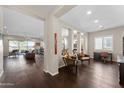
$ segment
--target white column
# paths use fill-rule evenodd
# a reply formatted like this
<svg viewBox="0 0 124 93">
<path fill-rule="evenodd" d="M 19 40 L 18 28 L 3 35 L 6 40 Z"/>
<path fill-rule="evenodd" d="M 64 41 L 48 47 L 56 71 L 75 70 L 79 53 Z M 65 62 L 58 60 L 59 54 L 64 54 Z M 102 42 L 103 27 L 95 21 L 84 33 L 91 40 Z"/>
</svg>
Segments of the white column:
<svg viewBox="0 0 124 93">
<path fill-rule="evenodd" d="M 3 69 L 3 43 L 1 35 L 0 36 L 0 78 L 2 75 L 4 70 Z M 1 6 L 0 9 L 0 35 L 3 31 L 3 12 Z"/>
<path fill-rule="evenodd" d="M 68 49 L 70 53 L 72 53 L 73 47 L 73 35 L 74 35 L 72 30 L 70 29 L 69 30 L 68 42 Z"/>
<path fill-rule="evenodd" d="M 79 31 L 77 34 L 77 52 L 80 53 L 81 51 L 81 33 Z"/>
<path fill-rule="evenodd" d="M 55 75 L 59 73 L 58 71 L 59 67 L 59 63 L 61 58 L 62 42 L 62 38 L 60 25 L 58 20 L 52 15 L 46 18 L 48 19 L 45 20 L 45 24 L 44 39 L 44 45 L 45 43 L 44 48 L 45 48 L 44 55 L 44 71 L 52 75 Z M 55 54 L 55 40 L 54 36 L 55 32 L 57 35 L 57 54 Z"/>
<path fill-rule="evenodd" d="M 84 33 L 84 48 L 83 52 L 87 54 L 88 52 L 88 33 Z"/>
</svg>

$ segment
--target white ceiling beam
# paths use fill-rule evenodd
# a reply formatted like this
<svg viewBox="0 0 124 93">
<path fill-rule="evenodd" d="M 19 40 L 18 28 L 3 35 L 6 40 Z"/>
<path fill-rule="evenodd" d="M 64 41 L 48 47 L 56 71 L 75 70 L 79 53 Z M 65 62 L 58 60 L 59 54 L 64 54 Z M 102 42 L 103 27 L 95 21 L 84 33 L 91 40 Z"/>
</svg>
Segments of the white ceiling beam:
<svg viewBox="0 0 124 93">
<path fill-rule="evenodd" d="M 20 40 L 33 40 L 31 39 L 39 40 L 40 41 L 44 39 L 40 38 L 32 37 L 28 37 L 17 35 L 10 35 L 4 34 L 4 37 L 5 35 L 8 39 L 12 39 L 15 40 L 13 39 Z"/>
<path fill-rule="evenodd" d="M 33 17 L 37 18 L 41 20 L 45 20 L 46 18 L 46 16 L 44 14 L 38 13 L 26 7 L 26 5 L 3 5 L 3 7 L 7 8 L 12 9 L 19 12 Z M 51 13 L 53 14 L 57 17 L 60 17 L 69 11 L 77 5 L 60 5 L 59 9 L 58 7 L 54 12 Z"/>
<path fill-rule="evenodd" d="M 69 11 L 73 8 L 77 6 L 75 5 L 64 5 L 62 6 L 61 6 L 53 12 L 56 17 L 60 17 Z"/>
</svg>

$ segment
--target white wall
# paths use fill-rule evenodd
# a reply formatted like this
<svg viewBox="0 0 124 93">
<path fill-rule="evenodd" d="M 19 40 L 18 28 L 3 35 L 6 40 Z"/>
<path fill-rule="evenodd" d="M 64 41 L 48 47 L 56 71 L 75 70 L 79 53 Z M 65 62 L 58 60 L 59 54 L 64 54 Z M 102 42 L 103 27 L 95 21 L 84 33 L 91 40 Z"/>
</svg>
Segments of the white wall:
<svg viewBox="0 0 124 93">
<path fill-rule="evenodd" d="M 3 70 L 3 42 L 1 36 L 0 37 L 0 77 L 1 77 Z M 3 17 L 2 8 L 0 6 L 0 33 L 4 32 L 3 31 Z"/>
<path fill-rule="evenodd" d="M 107 52 L 112 52 L 113 56 L 113 61 L 116 61 L 118 53 L 119 54 L 123 54 L 123 46 L 122 42 L 123 44 L 122 40 L 124 39 L 122 39 L 124 32 L 124 27 L 117 27 L 119 28 L 114 28 L 102 31 L 93 32 L 89 33 L 89 41 L 88 39 L 89 43 L 88 42 L 89 46 L 88 44 L 89 48 L 87 49 L 89 49 L 89 53 L 92 58 L 93 56 L 93 52 L 97 50 L 94 50 L 94 45 L 95 47 L 94 42 L 95 42 L 94 39 L 95 37 L 99 37 L 104 36 L 113 35 L 113 51 L 109 51 Z"/>
<path fill-rule="evenodd" d="M 4 35 L 3 40 L 4 51 L 3 54 L 4 56 L 8 56 L 9 54 L 9 39 L 8 41 L 7 36 L 6 38 Z"/>
<path fill-rule="evenodd" d="M 1 75 L 3 71 L 3 44 L 1 36 L 0 37 L 0 78 L 1 76 Z"/>
</svg>

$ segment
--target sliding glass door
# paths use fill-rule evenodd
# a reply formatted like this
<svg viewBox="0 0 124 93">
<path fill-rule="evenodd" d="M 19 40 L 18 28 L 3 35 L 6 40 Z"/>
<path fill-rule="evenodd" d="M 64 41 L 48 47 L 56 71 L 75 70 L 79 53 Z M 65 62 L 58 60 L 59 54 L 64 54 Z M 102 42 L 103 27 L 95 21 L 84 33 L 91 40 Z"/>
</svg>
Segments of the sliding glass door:
<svg viewBox="0 0 124 93">
<path fill-rule="evenodd" d="M 28 48 L 27 41 L 18 41 L 19 45 L 19 48 L 20 52 L 26 52 L 24 51 L 28 50 Z"/>
<path fill-rule="evenodd" d="M 10 52 L 14 50 L 18 50 L 23 53 L 23 52 L 31 50 L 35 50 L 34 49 L 35 42 L 31 41 L 19 41 L 13 40 L 9 40 L 9 50 Z"/>
<path fill-rule="evenodd" d="M 16 50 L 20 49 L 19 48 L 18 41 L 9 41 L 9 51 Z"/>
</svg>

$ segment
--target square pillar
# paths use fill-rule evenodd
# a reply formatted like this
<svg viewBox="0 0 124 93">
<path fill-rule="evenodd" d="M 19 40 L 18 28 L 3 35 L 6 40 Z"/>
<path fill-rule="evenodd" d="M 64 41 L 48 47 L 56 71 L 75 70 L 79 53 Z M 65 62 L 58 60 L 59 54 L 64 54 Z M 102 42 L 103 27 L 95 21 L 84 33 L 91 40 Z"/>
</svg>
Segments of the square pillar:
<svg viewBox="0 0 124 93">
<path fill-rule="evenodd" d="M 62 43 L 62 38 L 60 25 L 59 21 L 55 16 L 51 15 L 47 17 L 45 21 L 45 25 L 44 38 L 44 71 L 47 73 L 51 74 L 52 76 L 58 74 L 59 72 L 58 73 L 60 59 L 61 59 Z"/>
<path fill-rule="evenodd" d="M 69 53 L 72 53 L 73 47 L 73 39 L 74 35 L 72 30 L 70 29 L 69 29 L 68 42 L 68 47 Z"/>
<path fill-rule="evenodd" d="M 81 51 L 81 33 L 79 31 L 77 34 L 77 52 L 80 53 Z"/>
</svg>

